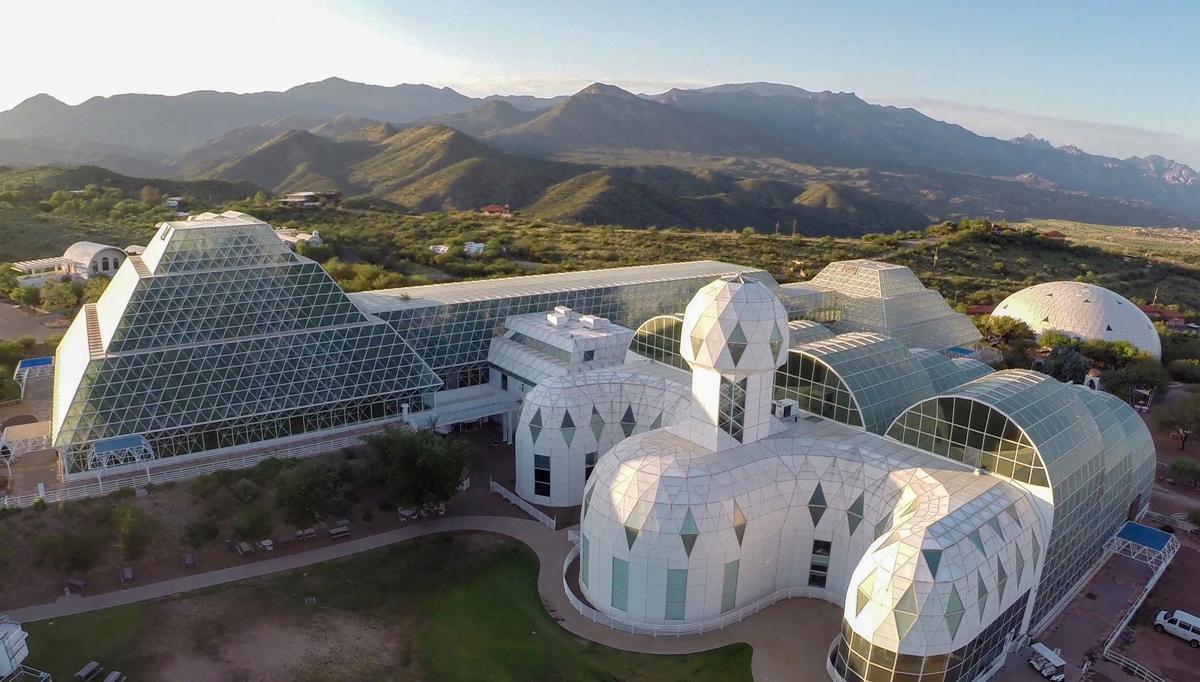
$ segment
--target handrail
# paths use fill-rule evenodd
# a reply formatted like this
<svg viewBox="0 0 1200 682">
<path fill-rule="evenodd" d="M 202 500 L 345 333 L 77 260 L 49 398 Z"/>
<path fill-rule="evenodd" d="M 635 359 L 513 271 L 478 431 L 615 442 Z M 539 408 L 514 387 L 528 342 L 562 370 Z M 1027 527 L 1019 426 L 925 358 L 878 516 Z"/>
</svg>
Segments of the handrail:
<svg viewBox="0 0 1200 682">
<path fill-rule="evenodd" d="M 498 494 L 507 501 L 523 510 L 536 520 L 552 530 L 556 530 L 556 517 L 550 517 L 502 485 L 496 482 L 489 477 L 489 485 L 490 491 Z"/>
</svg>

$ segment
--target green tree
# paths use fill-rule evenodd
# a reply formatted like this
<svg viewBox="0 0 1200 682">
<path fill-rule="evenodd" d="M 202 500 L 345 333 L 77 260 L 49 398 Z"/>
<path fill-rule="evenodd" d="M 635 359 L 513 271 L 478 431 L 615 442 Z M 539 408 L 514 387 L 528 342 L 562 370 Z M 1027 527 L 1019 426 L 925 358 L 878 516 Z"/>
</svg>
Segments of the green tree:
<svg viewBox="0 0 1200 682">
<path fill-rule="evenodd" d="M 116 540 L 116 547 L 126 559 L 131 560 L 138 558 L 142 555 L 152 539 L 155 526 L 155 519 L 134 503 L 128 503 L 117 508 L 114 513 Z"/>
<path fill-rule="evenodd" d="M 280 473 L 275 484 L 275 504 L 284 514 L 286 520 L 293 525 L 307 526 L 329 515 L 331 499 L 337 492 L 337 479 L 333 472 L 325 465 L 314 461 L 309 461 Z"/>
<path fill-rule="evenodd" d="M 40 301 L 41 293 L 38 288 L 30 286 L 17 286 L 9 292 L 9 297 L 16 302 L 22 304 L 30 306 L 37 305 Z"/>
<path fill-rule="evenodd" d="M 1168 472 L 1172 478 L 1182 483 L 1192 485 L 1196 485 L 1200 480 L 1200 462 L 1187 457 L 1179 457 L 1171 461 L 1168 467 Z"/>
<path fill-rule="evenodd" d="M 1058 380 L 1067 383 L 1082 383 L 1085 379 L 1090 368 L 1090 364 L 1084 356 L 1074 349 L 1067 346 L 1058 346 L 1051 351 L 1046 358 L 1043 365 L 1043 371 Z"/>
<path fill-rule="evenodd" d="M 1129 363 L 1122 367 L 1108 370 L 1102 374 L 1102 389 L 1128 402 L 1132 399 L 1132 393 L 1134 389 L 1145 390 L 1153 389 L 1160 393 L 1166 390 L 1170 381 L 1170 376 L 1165 368 L 1156 360 L 1149 358 L 1143 358 Z"/>
<path fill-rule="evenodd" d="M 1170 362 L 1166 365 L 1168 371 L 1174 380 L 1181 382 L 1186 383 L 1200 383 L 1200 360 L 1194 359 L 1178 359 Z"/>
<path fill-rule="evenodd" d="M 1184 448 L 1188 437 L 1194 432 L 1200 429 L 1200 395 L 1193 394 L 1160 406 L 1155 412 L 1154 421 L 1157 428 L 1172 431 L 1180 437 L 1180 450 Z"/>
<path fill-rule="evenodd" d="M 450 499 L 456 492 L 469 461 L 469 451 L 463 442 L 438 436 L 431 431 L 408 431 L 388 430 L 381 434 L 368 437 L 366 442 L 377 458 L 388 501 L 392 504 L 407 508 L 427 508 Z"/>
<path fill-rule="evenodd" d="M 256 541 L 268 538 L 273 529 L 273 520 L 270 510 L 261 504 L 256 504 L 244 509 L 235 520 L 233 526 L 233 534 L 235 539 L 242 541 Z"/>
<path fill-rule="evenodd" d="M 976 324 L 984 340 L 991 345 L 998 347 L 1031 346 L 1035 335 L 1031 328 L 1023 321 L 1012 317 L 1002 316 L 984 315 L 976 320 Z"/>
<path fill-rule="evenodd" d="M 64 312 L 74 309 L 79 303 L 79 298 L 75 290 L 68 282 L 54 281 L 47 281 L 42 287 L 40 293 L 40 303 L 44 309 L 54 312 Z"/>
<path fill-rule="evenodd" d="M 219 533 L 219 528 L 217 522 L 211 516 L 189 522 L 185 527 L 184 534 L 184 540 L 190 547 L 197 548 L 201 547 L 216 539 Z"/>
<path fill-rule="evenodd" d="M 18 275 L 16 271 L 12 269 L 12 263 L 0 263 L 0 292 L 8 292 L 19 286 L 18 281 Z"/>
<path fill-rule="evenodd" d="M 83 303 L 96 303 L 105 290 L 110 280 L 106 277 L 101 275 L 94 275 L 89 277 L 84 286 L 81 297 Z"/>
</svg>

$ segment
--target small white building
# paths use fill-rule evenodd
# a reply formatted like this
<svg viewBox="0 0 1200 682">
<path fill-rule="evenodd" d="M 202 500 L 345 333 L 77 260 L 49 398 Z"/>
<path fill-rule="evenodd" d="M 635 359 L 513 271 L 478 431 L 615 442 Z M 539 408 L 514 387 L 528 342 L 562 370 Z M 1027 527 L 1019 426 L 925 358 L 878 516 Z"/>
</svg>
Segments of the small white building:
<svg viewBox="0 0 1200 682">
<path fill-rule="evenodd" d="M 429 248 L 430 251 L 436 254 L 441 255 L 448 253 L 449 249 L 448 245 L 440 244 L 435 245 L 431 245 Z"/>
<path fill-rule="evenodd" d="M 477 257 L 483 254 L 485 250 L 485 244 L 478 242 L 471 242 L 469 241 L 464 244 L 463 253 L 468 257 Z"/>
<path fill-rule="evenodd" d="M 81 241 L 70 245 L 61 257 L 54 257 L 30 260 L 13 263 L 12 268 L 22 274 L 18 275 L 18 283 L 22 286 L 41 287 L 45 282 L 67 278 L 79 280 L 85 280 L 94 275 L 113 276 L 126 257 L 126 252 L 118 247 L 86 241 Z"/>
<path fill-rule="evenodd" d="M 324 244 L 323 238 L 320 236 L 319 231 L 315 230 L 312 233 L 304 232 L 294 229 L 280 229 L 275 231 L 276 235 L 294 251 L 302 242 L 308 246 L 318 247 Z"/>
</svg>

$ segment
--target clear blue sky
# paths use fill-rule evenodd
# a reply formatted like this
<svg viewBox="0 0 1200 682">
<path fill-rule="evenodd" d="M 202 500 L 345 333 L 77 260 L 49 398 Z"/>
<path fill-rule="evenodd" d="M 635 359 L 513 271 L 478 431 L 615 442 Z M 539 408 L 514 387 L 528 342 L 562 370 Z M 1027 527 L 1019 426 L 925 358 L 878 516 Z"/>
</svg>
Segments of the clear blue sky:
<svg viewBox="0 0 1200 682">
<path fill-rule="evenodd" d="M 930 97 L 1059 117 L 1125 124 L 1200 137 L 1200 2 L 1029 2 L 834 2 L 610 1 L 435 2 L 413 3 L 365 0 L 351 9 L 396 29 L 429 50 L 451 50 L 460 57 L 529 79 L 621 79 L 635 81 L 712 83 L 757 80 L 784 82 L 812 89 L 848 90 L 872 97 Z"/>
<path fill-rule="evenodd" d="M 477 95 L 501 91 L 561 95 L 600 79 L 640 91 L 659 91 L 671 86 L 759 80 L 789 83 L 810 89 L 853 91 L 872 101 L 936 100 L 1002 109 L 1027 115 L 1126 125 L 1200 139 L 1200 2 L 1007 0 L 1000 2 L 773 0 L 760 2 L 643 0 L 194 0 L 163 4 L 157 0 L 108 0 L 98 4 L 65 0 L 5 0 L 6 35 L 0 42 L 0 63 L 21 65 L 0 75 L 0 110 L 42 91 L 71 103 L 123 92 L 179 93 L 201 88 L 240 92 L 280 88 L 335 75 L 372 83 L 422 82 L 449 86 Z M 80 63 L 79 55 L 102 56 L 96 69 Z"/>
</svg>

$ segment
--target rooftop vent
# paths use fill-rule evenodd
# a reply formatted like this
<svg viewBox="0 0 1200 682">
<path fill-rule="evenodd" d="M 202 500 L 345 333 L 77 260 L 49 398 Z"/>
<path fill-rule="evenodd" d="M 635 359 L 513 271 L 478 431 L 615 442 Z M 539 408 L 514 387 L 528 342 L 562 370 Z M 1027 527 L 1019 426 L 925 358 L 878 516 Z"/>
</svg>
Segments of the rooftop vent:
<svg viewBox="0 0 1200 682">
<path fill-rule="evenodd" d="M 608 326 L 608 321 L 606 318 L 590 315 L 582 315 L 579 320 L 582 326 L 589 329 L 602 329 Z"/>
</svg>

